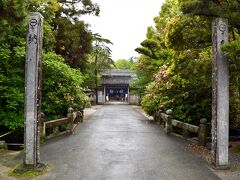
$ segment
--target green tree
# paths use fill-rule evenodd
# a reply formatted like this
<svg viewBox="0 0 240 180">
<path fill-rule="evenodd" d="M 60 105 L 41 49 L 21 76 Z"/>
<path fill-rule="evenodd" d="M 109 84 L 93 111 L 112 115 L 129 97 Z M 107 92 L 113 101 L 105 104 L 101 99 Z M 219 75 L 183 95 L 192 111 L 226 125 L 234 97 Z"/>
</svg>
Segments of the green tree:
<svg viewBox="0 0 240 180">
<path fill-rule="evenodd" d="M 43 94 L 42 103 L 42 109 L 48 119 L 54 119 L 64 117 L 66 116 L 68 108 L 71 107 L 75 109 L 83 109 L 85 106 L 88 100 L 84 94 L 82 88 L 81 88 L 84 80 L 83 76 L 79 70 L 73 69 L 64 63 L 64 59 L 60 56 L 54 53 L 50 52 L 43 55 L 43 89 L 42 96 Z"/>
<path fill-rule="evenodd" d="M 134 63 L 132 59 L 127 60 L 125 59 L 118 59 L 115 63 L 115 67 L 118 69 L 130 69 L 128 70 L 132 69 Z"/>
<path fill-rule="evenodd" d="M 211 17 L 221 17 L 229 19 L 230 23 L 236 25 L 234 26 L 239 27 L 239 23 L 240 19 L 239 14 L 240 16 L 240 2 L 237 0 L 226 1 L 220 0 L 193 0 L 195 1 L 187 0 L 178 0 L 180 1 L 180 5 L 183 13 L 188 14 L 204 16 Z"/>
<path fill-rule="evenodd" d="M 15 31 L 20 28 L 25 24 L 22 20 L 23 19 L 26 17 L 27 13 L 26 5 L 25 1 L 15 1 L 1 0 L 0 3 L 0 42 L 2 43 L 10 40 L 6 38 L 10 35 L 13 36 L 13 31 Z"/>
<path fill-rule="evenodd" d="M 57 19 L 55 19 L 55 23 L 57 23 L 58 27 L 56 37 L 55 49 L 56 53 L 62 55 L 64 58 L 66 63 L 72 67 L 74 68 L 78 68 L 83 72 L 84 72 L 86 68 L 87 58 L 87 54 L 90 54 L 92 50 L 92 33 L 87 29 L 86 24 L 82 21 L 77 21 L 73 23 L 68 19 L 65 17 L 61 17 Z"/>
<path fill-rule="evenodd" d="M 0 125 L 4 125 L 12 129 L 20 128 L 23 127 L 23 123 L 24 95 L 24 63 L 25 51 L 24 40 L 19 39 L 19 41 L 15 39 L 17 44 L 12 50 L 10 44 L 1 44 L 0 47 L 0 95 L 1 93 L 0 100 Z"/>
<path fill-rule="evenodd" d="M 107 46 L 110 44 L 112 44 L 112 42 L 108 39 L 102 37 L 101 35 L 97 34 L 93 34 L 93 39 L 94 37 L 93 44 L 93 49 L 92 53 L 87 57 L 89 57 L 88 62 L 88 68 L 87 79 L 85 83 L 87 86 L 95 89 L 96 97 L 96 101 L 97 99 L 97 90 L 99 82 L 100 76 L 102 73 L 108 69 L 112 68 L 113 64 L 114 66 L 114 62 L 111 58 L 111 49 Z"/>
<path fill-rule="evenodd" d="M 167 0 L 163 5 L 159 14 L 159 16 L 154 18 L 155 23 L 155 27 L 149 27 L 147 33 L 147 39 L 142 42 L 141 47 L 136 49 L 141 55 L 135 66 L 138 73 L 138 84 L 142 87 L 142 91 L 144 95 L 142 101 L 142 106 L 147 113 L 151 114 L 162 105 L 167 109 L 172 108 L 174 113 L 174 117 L 183 121 L 198 124 L 201 117 L 211 118 L 211 78 L 206 74 L 211 74 L 211 20 L 205 17 L 195 16 L 190 16 L 183 14 L 180 8 L 179 0 Z"/>
<path fill-rule="evenodd" d="M 74 19 L 80 14 L 95 12 L 99 12 L 98 6 L 94 4 L 90 5 L 92 1 L 86 0 L 81 1 L 84 4 L 80 12 L 70 13 L 70 11 L 74 11 L 73 6 L 63 6 L 70 8 L 67 19 L 57 15 L 63 8 L 62 4 L 71 1 L 52 0 L 18 0 L 0 0 L 0 95 L 0 124 L 13 129 L 23 128 L 24 100 L 24 79 L 25 75 L 24 71 L 25 63 L 25 44 L 26 28 L 29 12 L 40 12 L 44 17 L 44 42 L 43 47 L 44 51 L 43 66 L 43 110 L 49 119 L 67 115 L 66 111 L 69 106 L 77 109 L 82 108 L 87 101 L 87 99 L 82 90 L 84 78 L 80 71 L 69 67 L 65 62 L 74 63 L 73 67 L 82 66 L 81 61 L 85 59 L 86 54 L 91 52 L 91 44 L 92 36 L 83 22 Z M 66 42 L 69 37 L 71 44 L 68 42 L 64 43 L 68 46 L 62 46 L 72 48 L 68 57 L 66 54 L 65 60 L 54 52 L 57 43 L 62 38 L 56 37 L 61 29 L 57 29 L 55 25 L 55 21 L 61 25 L 66 22 L 66 27 L 61 35 Z M 72 5 L 76 6 L 77 1 L 72 1 Z M 63 12 L 59 13 L 64 16 Z M 69 36 L 65 35 L 69 32 Z"/>
<path fill-rule="evenodd" d="M 62 5 L 56 13 L 55 17 L 53 21 L 53 27 L 56 32 L 56 38 L 55 49 L 56 53 L 63 56 L 67 64 L 74 68 L 79 68 L 83 73 L 86 69 L 87 59 L 87 55 L 90 54 L 92 46 L 92 33 L 88 29 L 88 25 L 84 23 L 84 22 L 80 20 L 81 15 L 86 14 L 91 14 L 98 15 L 100 11 L 98 5 L 91 2 L 91 0 L 76 0 L 72 1 L 64 0 L 58 0 L 58 3 Z"/>
<path fill-rule="evenodd" d="M 79 21 L 80 16 L 84 14 L 92 14 L 98 16 L 100 11 L 99 6 L 98 4 L 94 3 L 93 4 L 91 0 L 71 0 L 73 1 L 65 0 L 57 0 L 60 5 L 61 3 L 61 6 L 59 10 L 56 15 L 56 19 L 60 17 L 68 17 L 66 18 L 72 21 Z"/>
<path fill-rule="evenodd" d="M 214 18 L 218 17 L 227 18 L 229 22 L 229 35 L 230 43 L 223 46 L 223 49 L 227 55 L 228 54 L 230 65 L 230 126 L 240 126 L 240 118 L 238 115 L 240 104 L 240 98 L 239 93 L 240 95 L 239 82 L 239 75 L 240 71 L 238 67 L 239 66 L 238 59 L 239 38 L 240 34 L 240 3 L 238 0 L 224 1 L 218 1 L 212 0 L 208 1 L 204 0 L 197 0 L 193 1 L 185 0 L 180 0 L 181 9 L 184 14 L 204 17 L 210 21 Z"/>
</svg>

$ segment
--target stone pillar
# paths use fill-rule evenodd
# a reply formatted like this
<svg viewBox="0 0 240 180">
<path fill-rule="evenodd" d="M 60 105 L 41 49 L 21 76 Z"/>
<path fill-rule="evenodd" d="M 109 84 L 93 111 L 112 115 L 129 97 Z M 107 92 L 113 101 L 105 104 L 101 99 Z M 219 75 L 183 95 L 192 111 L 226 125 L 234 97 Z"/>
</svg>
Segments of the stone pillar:
<svg viewBox="0 0 240 180">
<path fill-rule="evenodd" d="M 40 13 L 31 13 L 29 19 L 26 47 L 26 55 L 25 78 L 25 118 L 24 116 L 25 122 L 24 145 L 24 165 L 30 167 L 36 167 L 40 162 L 40 153 L 39 149 L 40 143 L 39 144 L 40 138 L 40 128 L 38 125 L 41 121 L 41 70 L 42 49 L 43 27 L 43 18 Z"/>
<path fill-rule="evenodd" d="M 68 110 L 68 112 L 67 117 L 70 118 L 70 123 L 68 125 L 68 130 L 70 130 L 70 133 L 73 133 L 73 125 L 74 127 L 73 120 L 73 112 L 74 112 L 73 108 L 70 107 Z"/>
<path fill-rule="evenodd" d="M 159 108 L 159 123 L 161 127 L 164 127 L 164 122 L 162 118 L 161 113 L 164 113 L 164 107 L 162 104 Z"/>
<path fill-rule="evenodd" d="M 81 117 L 80 122 L 83 122 L 84 118 L 84 109 L 81 109 L 80 112 L 80 119 Z"/>
<path fill-rule="evenodd" d="M 191 138 L 191 136 L 190 132 L 186 129 L 184 127 L 183 132 L 183 137 L 186 138 Z"/>
<path fill-rule="evenodd" d="M 57 126 L 53 128 L 53 135 L 58 135 L 60 131 L 59 126 Z"/>
<path fill-rule="evenodd" d="M 45 121 L 45 115 L 42 111 L 41 113 L 41 120 L 39 124 L 40 133 L 40 137 L 44 137 L 45 135 L 45 129 L 44 125 Z"/>
<path fill-rule="evenodd" d="M 159 110 L 155 110 L 154 112 L 153 119 L 154 117 L 154 122 L 157 122 L 159 117 Z"/>
<path fill-rule="evenodd" d="M 0 140 L 0 151 L 2 149 L 6 149 L 7 150 L 8 149 L 7 145 L 5 141 Z"/>
<path fill-rule="evenodd" d="M 206 118 L 202 118 L 200 121 L 199 129 L 198 134 L 198 140 L 200 145 L 205 146 L 206 146 L 207 140 L 207 120 Z"/>
<path fill-rule="evenodd" d="M 212 31 L 213 51 L 212 84 L 212 127 L 212 162 L 216 169 L 224 169 L 228 167 L 228 152 L 229 130 L 229 75 L 228 62 L 226 57 L 221 50 L 221 45 L 228 42 L 228 20 L 220 18 L 216 18 L 212 24 Z"/>
<path fill-rule="evenodd" d="M 167 116 L 166 127 L 165 127 L 167 135 L 170 135 L 173 131 L 172 121 L 172 117 L 173 111 L 170 109 L 166 111 Z"/>
</svg>

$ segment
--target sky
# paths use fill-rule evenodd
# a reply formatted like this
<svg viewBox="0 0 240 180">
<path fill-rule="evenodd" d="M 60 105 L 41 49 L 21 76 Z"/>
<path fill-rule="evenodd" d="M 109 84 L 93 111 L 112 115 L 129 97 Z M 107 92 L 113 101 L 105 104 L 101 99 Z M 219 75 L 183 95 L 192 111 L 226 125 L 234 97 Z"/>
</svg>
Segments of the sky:
<svg viewBox="0 0 240 180">
<path fill-rule="evenodd" d="M 100 17 L 88 16 L 84 16 L 81 18 L 91 25 L 89 29 L 94 33 L 100 34 L 103 38 L 107 38 L 113 42 L 113 45 L 109 46 L 112 51 L 112 60 L 124 59 L 128 59 L 131 57 L 135 57 L 139 56 L 137 52 L 134 51 L 135 48 L 139 47 L 141 42 L 146 38 L 147 27 L 154 26 L 153 18 L 158 15 L 162 4 L 165 0 L 92 0 L 92 2 L 100 5 Z"/>
</svg>

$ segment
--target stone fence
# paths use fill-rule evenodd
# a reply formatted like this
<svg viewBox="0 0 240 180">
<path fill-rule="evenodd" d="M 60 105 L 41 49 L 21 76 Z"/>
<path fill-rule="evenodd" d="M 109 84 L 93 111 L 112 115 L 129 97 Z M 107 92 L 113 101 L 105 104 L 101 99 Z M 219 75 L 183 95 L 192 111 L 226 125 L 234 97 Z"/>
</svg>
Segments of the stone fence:
<svg viewBox="0 0 240 180">
<path fill-rule="evenodd" d="M 46 137 L 44 138 L 48 139 L 67 133 L 73 133 L 74 130 L 79 123 L 83 122 L 83 110 L 79 111 L 75 111 L 71 108 L 69 108 L 68 111 L 67 117 L 59 119 L 48 121 L 44 122 L 45 116 L 42 112 L 41 118 L 40 131 L 41 137 Z"/>
<path fill-rule="evenodd" d="M 160 127 L 161 125 L 165 130 L 168 135 L 174 132 L 174 126 L 183 130 L 183 137 L 188 138 L 190 138 L 190 134 L 193 133 L 199 134 L 198 135 L 198 140 L 201 145 L 205 146 L 207 141 L 207 119 L 203 118 L 200 121 L 200 125 L 198 126 L 193 125 L 177 120 L 173 119 L 172 114 L 173 113 L 172 110 L 167 110 L 165 114 L 161 108 L 160 110 L 156 111 L 154 115 L 154 119 L 155 121 L 160 123 Z"/>
</svg>

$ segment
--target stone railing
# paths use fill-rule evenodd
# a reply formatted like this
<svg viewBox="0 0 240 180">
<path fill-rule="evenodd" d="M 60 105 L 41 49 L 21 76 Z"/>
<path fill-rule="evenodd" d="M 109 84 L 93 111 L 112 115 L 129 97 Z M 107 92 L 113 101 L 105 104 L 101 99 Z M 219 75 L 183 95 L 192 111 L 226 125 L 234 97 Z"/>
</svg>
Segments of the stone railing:
<svg viewBox="0 0 240 180">
<path fill-rule="evenodd" d="M 182 122 L 183 121 L 176 120 L 172 118 L 172 110 L 167 110 L 165 114 L 161 108 L 160 110 L 156 111 L 154 115 L 154 119 L 155 121 L 160 123 L 160 127 L 161 125 L 165 130 L 168 135 L 174 132 L 174 127 L 176 127 L 182 129 L 183 133 L 183 137 L 188 138 L 190 138 L 191 135 L 189 134 L 194 133 L 198 134 L 198 141 L 201 145 L 205 146 L 207 141 L 207 119 L 203 118 L 200 120 L 200 124 L 201 125 L 197 126 Z"/>
<path fill-rule="evenodd" d="M 42 112 L 41 119 L 41 124 L 40 126 L 41 136 L 46 138 L 47 139 L 57 136 L 67 133 L 72 133 L 79 123 L 83 122 L 83 110 L 79 111 L 75 111 L 71 108 L 69 108 L 68 111 L 67 117 L 59 119 L 48 121 L 44 121 L 45 116 Z M 52 133 L 48 134 L 46 133 L 47 129 L 51 129 L 50 132 Z M 62 130 L 60 131 L 62 125 L 63 125 L 67 126 Z"/>
<path fill-rule="evenodd" d="M 0 134 L 0 150 L 3 149 L 8 149 L 7 143 L 3 140 L 1 140 L 2 137 L 3 139 L 3 137 L 8 135 L 12 133 L 14 131 L 10 131 L 10 132 L 5 133 L 1 135 Z"/>
</svg>

